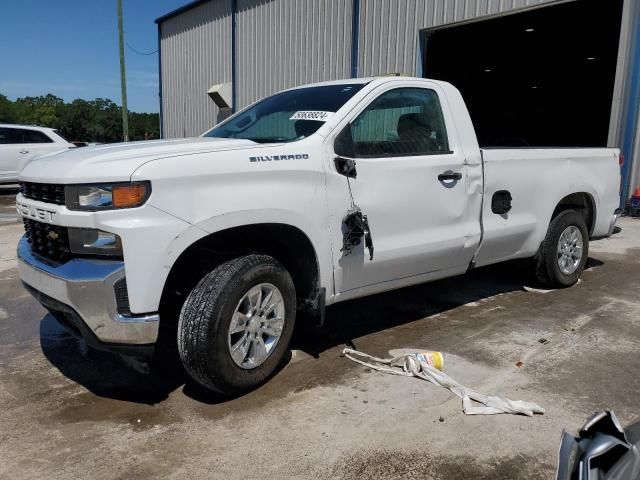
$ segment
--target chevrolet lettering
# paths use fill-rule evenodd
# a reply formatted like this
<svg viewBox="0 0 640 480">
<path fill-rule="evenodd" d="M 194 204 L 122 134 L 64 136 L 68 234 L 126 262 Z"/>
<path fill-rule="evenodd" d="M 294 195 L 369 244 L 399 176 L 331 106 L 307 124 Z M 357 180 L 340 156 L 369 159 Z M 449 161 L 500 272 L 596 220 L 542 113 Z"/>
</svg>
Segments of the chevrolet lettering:
<svg viewBox="0 0 640 480">
<path fill-rule="evenodd" d="M 17 202 L 16 204 L 16 208 L 18 212 L 21 216 L 41 221 L 47 223 L 54 223 L 54 219 L 56 215 L 56 212 L 36 207 L 32 205 L 28 205 Z"/>
</svg>

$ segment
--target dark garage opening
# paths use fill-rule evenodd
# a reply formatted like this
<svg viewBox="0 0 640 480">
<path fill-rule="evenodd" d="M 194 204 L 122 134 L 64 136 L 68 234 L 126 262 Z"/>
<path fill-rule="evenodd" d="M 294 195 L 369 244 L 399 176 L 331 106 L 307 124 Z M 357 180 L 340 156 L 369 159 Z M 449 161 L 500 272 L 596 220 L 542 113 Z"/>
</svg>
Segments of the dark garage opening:
<svg viewBox="0 0 640 480">
<path fill-rule="evenodd" d="M 622 8 L 622 0 L 580 0 L 542 8 L 526 12 L 427 32 L 424 77 L 449 81 L 460 89 L 470 111 L 481 146 L 606 146 L 608 134 L 616 67 Z"/>
</svg>

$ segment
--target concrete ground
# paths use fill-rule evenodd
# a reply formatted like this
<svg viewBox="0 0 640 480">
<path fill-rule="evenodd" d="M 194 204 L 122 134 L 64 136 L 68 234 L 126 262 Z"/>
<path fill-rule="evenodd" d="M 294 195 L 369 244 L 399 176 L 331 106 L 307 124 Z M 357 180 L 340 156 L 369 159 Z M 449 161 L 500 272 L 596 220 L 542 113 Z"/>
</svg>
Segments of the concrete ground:
<svg viewBox="0 0 640 480">
<path fill-rule="evenodd" d="M 54 479 L 59 478 L 226 478 L 324 478 L 553 479 L 559 438 L 563 429 L 575 430 L 597 409 L 612 408 L 625 425 L 640 418 L 640 220 L 621 219 L 622 232 L 610 239 L 592 243 L 590 266 L 576 287 L 545 293 L 525 290 L 527 276 L 514 264 L 480 269 L 468 275 L 354 301 L 328 309 L 325 329 L 299 325 L 292 361 L 267 385 L 241 398 L 224 402 L 180 378 L 158 383 L 134 372 L 112 355 L 87 350 L 84 345 L 65 334 L 53 318 L 22 289 L 15 268 L 15 245 L 23 229 L 12 212 L 12 190 L 0 198 L 0 478 Z M 424 381 L 373 372 L 340 356 L 343 347 L 351 344 L 364 351 L 383 356 L 391 349 L 413 347 L 444 351 L 446 373 L 481 392 L 537 402 L 547 411 L 532 418 L 512 415 L 464 416 L 459 398 Z"/>
</svg>

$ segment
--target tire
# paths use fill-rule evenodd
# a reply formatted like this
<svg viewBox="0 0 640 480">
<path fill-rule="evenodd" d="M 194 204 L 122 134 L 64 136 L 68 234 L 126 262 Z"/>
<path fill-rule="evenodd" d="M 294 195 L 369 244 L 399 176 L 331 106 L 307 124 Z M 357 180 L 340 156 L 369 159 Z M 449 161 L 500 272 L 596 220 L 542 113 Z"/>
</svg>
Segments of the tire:
<svg viewBox="0 0 640 480">
<path fill-rule="evenodd" d="M 223 263 L 205 275 L 190 292 L 181 310 L 178 325 L 178 348 L 181 360 L 186 371 L 197 383 L 210 390 L 230 396 L 236 396 L 256 388 L 265 382 L 276 372 L 287 352 L 294 326 L 296 311 L 296 295 L 293 282 L 287 270 L 272 257 L 264 255 L 246 255 Z M 258 365 L 239 365 L 231 353 L 231 342 L 236 340 L 239 334 L 229 335 L 233 318 L 235 330 L 240 317 L 236 312 L 246 308 L 252 309 L 251 303 L 256 297 L 246 297 L 252 289 L 260 290 L 262 301 L 266 300 L 267 294 L 262 297 L 262 293 L 272 291 L 273 298 L 282 299 L 277 308 L 284 321 L 280 335 L 263 361 Z M 262 318 L 257 311 L 246 317 L 242 311 L 242 318 L 247 318 L 247 330 L 240 334 L 245 339 L 242 348 L 248 343 L 247 336 L 261 337 L 263 347 L 270 338 L 266 333 L 262 336 L 262 326 L 256 327 Z M 267 350 L 255 343 L 246 352 L 250 356 L 253 347 L 263 354 Z M 241 355 L 242 349 L 235 351 L 236 358 Z M 252 328 L 261 328 L 256 332 L 247 332 Z M 255 323 L 250 322 L 255 317 Z M 272 315 L 277 309 L 268 314 Z"/>
<path fill-rule="evenodd" d="M 589 238 L 586 224 L 583 216 L 575 210 L 567 210 L 560 213 L 551 221 L 545 238 L 542 244 L 537 258 L 536 273 L 537 278 L 543 285 L 553 288 L 565 288 L 573 285 L 577 282 L 585 267 L 588 258 Z M 567 231 L 576 233 L 576 237 L 583 244 L 578 256 L 573 249 L 575 257 L 575 263 L 569 263 L 568 271 L 563 271 L 559 260 L 560 254 L 558 250 L 561 235 Z"/>
</svg>

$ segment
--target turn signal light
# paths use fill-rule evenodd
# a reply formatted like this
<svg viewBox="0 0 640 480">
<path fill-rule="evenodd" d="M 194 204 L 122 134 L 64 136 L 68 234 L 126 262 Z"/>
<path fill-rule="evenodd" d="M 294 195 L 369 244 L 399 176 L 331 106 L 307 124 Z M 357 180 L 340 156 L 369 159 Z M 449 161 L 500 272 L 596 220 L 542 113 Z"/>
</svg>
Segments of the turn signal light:
<svg viewBox="0 0 640 480">
<path fill-rule="evenodd" d="M 112 202 L 114 208 L 129 208 L 139 206 L 146 200 L 147 194 L 147 183 L 133 183 L 131 184 L 114 185 L 112 191 Z"/>
</svg>

